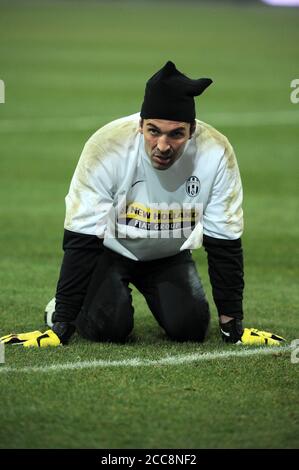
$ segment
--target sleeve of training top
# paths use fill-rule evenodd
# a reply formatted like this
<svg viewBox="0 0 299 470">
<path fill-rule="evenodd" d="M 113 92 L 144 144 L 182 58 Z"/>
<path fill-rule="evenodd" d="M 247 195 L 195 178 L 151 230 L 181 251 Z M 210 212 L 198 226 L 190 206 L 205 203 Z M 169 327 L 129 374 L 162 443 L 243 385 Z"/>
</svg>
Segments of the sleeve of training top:
<svg viewBox="0 0 299 470">
<path fill-rule="evenodd" d="M 67 230 L 82 234 L 93 235 L 103 238 L 107 225 L 109 216 L 113 214 L 113 204 L 116 182 L 116 166 L 114 160 L 109 151 L 105 136 L 99 134 L 95 134 L 86 142 L 71 182 L 70 188 L 65 200 L 66 204 L 66 213 L 64 227 Z"/>
<path fill-rule="evenodd" d="M 56 304 L 54 322 L 70 322 L 75 320 L 81 308 L 89 283 L 92 274 L 103 248 L 103 242 L 97 236 L 80 234 L 65 230 L 63 242 L 64 255 L 56 291 Z"/>
<path fill-rule="evenodd" d="M 237 161 L 232 147 L 228 141 L 225 151 L 220 161 L 210 195 L 205 209 L 203 215 L 203 233 L 210 237 L 230 240 L 239 239 L 243 231 L 243 219 L 242 202 L 243 196 L 241 180 Z"/>
<path fill-rule="evenodd" d="M 244 281 L 243 258 L 243 253 L 241 239 L 233 240 L 217 239 L 203 235 L 203 244 L 208 256 L 209 275 L 212 288 L 213 298 L 219 315 L 225 315 L 241 319 L 243 318 L 243 299 Z"/>
<path fill-rule="evenodd" d="M 103 239 L 109 218 L 110 212 L 113 208 L 115 171 L 108 150 L 107 142 L 101 130 L 89 139 L 85 145 L 74 173 L 66 200 L 65 230 L 63 243 L 64 255 L 56 291 L 56 305 L 54 322 L 69 322 L 74 320 L 78 314 L 83 302 L 91 275 L 103 248 Z"/>
<path fill-rule="evenodd" d="M 203 244 L 208 256 L 209 275 L 214 299 L 219 315 L 226 315 L 242 319 L 243 315 L 242 301 L 243 297 L 244 283 L 243 255 L 241 237 L 243 231 L 242 190 L 242 185 L 237 161 L 232 147 L 228 141 L 226 149 L 220 162 L 213 186 L 208 203 L 203 215 L 203 225 L 204 229 Z"/>
</svg>

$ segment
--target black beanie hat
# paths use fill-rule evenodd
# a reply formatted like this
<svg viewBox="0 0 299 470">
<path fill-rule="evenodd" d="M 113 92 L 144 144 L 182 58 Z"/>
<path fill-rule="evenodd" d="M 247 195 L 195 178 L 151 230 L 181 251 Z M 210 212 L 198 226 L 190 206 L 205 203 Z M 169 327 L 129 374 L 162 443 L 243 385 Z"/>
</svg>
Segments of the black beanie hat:
<svg viewBox="0 0 299 470">
<path fill-rule="evenodd" d="M 146 119 L 161 119 L 186 122 L 192 122 L 195 118 L 195 109 L 194 96 L 199 96 L 212 82 L 210 78 L 191 79 L 186 76 L 177 70 L 174 62 L 168 61 L 163 67 L 148 80 L 146 85 L 144 99 L 141 110 L 141 118 Z"/>
</svg>

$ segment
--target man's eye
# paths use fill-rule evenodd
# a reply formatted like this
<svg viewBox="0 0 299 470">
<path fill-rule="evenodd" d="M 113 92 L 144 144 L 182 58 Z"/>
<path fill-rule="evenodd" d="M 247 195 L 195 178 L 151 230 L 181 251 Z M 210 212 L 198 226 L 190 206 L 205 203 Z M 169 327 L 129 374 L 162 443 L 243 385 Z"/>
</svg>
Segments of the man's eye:
<svg viewBox="0 0 299 470">
<path fill-rule="evenodd" d="M 174 138 L 179 138 L 184 137 L 184 135 L 181 131 L 177 131 L 170 134 L 170 136 Z"/>
<path fill-rule="evenodd" d="M 149 132 L 153 135 L 158 135 L 159 133 L 159 131 L 155 129 L 149 129 Z"/>
</svg>

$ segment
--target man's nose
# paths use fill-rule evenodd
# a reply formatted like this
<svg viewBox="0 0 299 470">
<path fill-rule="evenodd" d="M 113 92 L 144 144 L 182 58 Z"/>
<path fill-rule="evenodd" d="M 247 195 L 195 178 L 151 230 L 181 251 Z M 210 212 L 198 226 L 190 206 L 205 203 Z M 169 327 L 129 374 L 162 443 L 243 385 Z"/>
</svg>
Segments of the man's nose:
<svg viewBox="0 0 299 470">
<path fill-rule="evenodd" d="M 162 153 L 167 152 L 170 148 L 170 146 L 167 139 L 167 136 L 163 135 L 161 136 L 160 136 L 158 140 L 157 145 L 158 150 Z"/>
</svg>

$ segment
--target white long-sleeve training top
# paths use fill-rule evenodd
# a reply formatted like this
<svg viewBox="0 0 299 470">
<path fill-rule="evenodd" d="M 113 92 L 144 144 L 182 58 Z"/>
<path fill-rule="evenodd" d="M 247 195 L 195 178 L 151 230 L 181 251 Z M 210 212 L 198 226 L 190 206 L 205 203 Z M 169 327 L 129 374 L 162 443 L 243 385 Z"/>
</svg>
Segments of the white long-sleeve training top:
<svg viewBox="0 0 299 470">
<path fill-rule="evenodd" d="M 232 240 L 241 238 L 243 227 L 242 196 L 242 186 L 237 161 L 232 147 L 227 138 L 211 126 L 197 119 L 195 133 L 187 142 L 179 159 L 168 170 L 157 170 L 153 168 L 149 157 L 145 152 L 143 135 L 138 131 L 140 117 L 138 113 L 114 121 L 104 126 L 93 134 L 84 147 L 72 180 L 66 201 L 65 229 L 82 234 L 96 235 L 104 240 L 104 245 L 122 255 L 135 260 L 150 260 L 173 255 L 185 249 L 195 249 L 201 247 L 203 234 L 216 238 Z"/>
</svg>

